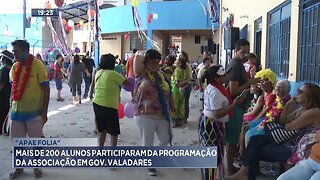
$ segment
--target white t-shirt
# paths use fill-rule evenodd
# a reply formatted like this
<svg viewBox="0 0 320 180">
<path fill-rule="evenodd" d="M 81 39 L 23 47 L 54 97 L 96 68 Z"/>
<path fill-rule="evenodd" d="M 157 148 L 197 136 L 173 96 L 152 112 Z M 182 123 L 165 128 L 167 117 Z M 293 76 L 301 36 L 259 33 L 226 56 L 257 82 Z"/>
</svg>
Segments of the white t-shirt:
<svg viewBox="0 0 320 180">
<path fill-rule="evenodd" d="M 203 68 L 204 67 L 204 63 L 200 63 L 197 67 L 198 70 L 199 68 L 199 70 Z"/>
<path fill-rule="evenodd" d="M 215 113 L 215 111 L 219 110 L 219 109 L 227 107 L 229 103 L 227 98 L 215 87 L 210 84 L 206 87 L 206 88 L 204 92 L 204 108 L 203 112 L 205 116 L 210 117 L 214 119 L 216 119 L 214 115 Z M 229 116 L 227 115 L 222 117 L 219 119 L 216 120 L 222 122 L 226 122 L 229 120 Z"/>
</svg>

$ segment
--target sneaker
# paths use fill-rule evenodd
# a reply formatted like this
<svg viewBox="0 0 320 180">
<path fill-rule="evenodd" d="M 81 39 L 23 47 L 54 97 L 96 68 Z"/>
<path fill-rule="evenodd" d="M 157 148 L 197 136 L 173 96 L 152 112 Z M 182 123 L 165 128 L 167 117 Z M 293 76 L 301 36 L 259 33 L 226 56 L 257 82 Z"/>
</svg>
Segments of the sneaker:
<svg viewBox="0 0 320 180">
<path fill-rule="evenodd" d="M 156 176 L 157 174 L 157 172 L 155 168 L 149 168 L 148 170 L 148 174 L 151 176 Z"/>
</svg>

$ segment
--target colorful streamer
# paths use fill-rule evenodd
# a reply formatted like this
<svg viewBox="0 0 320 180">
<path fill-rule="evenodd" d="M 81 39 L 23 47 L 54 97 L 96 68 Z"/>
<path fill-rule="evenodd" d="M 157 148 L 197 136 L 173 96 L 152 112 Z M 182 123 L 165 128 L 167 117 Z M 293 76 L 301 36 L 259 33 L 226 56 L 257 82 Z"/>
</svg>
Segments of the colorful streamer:
<svg viewBox="0 0 320 180">
<path fill-rule="evenodd" d="M 198 1 L 202 7 L 204 14 L 207 15 L 206 10 L 206 9 L 201 1 L 202 0 L 198 0 Z"/>
<path fill-rule="evenodd" d="M 214 24 L 220 22 L 220 0 L 207 0 L 207 6 L 208 10 L 211 23 L 212 28 L 212 32 L 214 35 L 215 29 Z"/>
<path fill-rule="evenodd" d="M 135 26 L 136 27 L 139 39 L 143 39 L 144 38 L 148 40 L 150 43 L 151 41 L 152 46 L 158 49 L 158 50 L 162 50 L 159 47 L 157 42 L 149 38 L 145 32 L 141 22 L 141 20 L 137 7 L 132 6 L 133 21 Z"/>
</svg>

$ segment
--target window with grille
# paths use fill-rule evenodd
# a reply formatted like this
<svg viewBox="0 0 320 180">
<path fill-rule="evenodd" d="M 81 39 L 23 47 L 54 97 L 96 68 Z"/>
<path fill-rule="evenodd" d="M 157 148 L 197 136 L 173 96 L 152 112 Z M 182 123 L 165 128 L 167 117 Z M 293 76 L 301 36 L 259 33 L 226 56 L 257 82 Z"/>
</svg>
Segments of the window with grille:
<svg viewBox="0 0 320 180">
<path fill-rule="evenodd" d="M 284 4 L 269 13 L 268 39 L 268 57 L 267 66 L 271 69 L 276 73 L 278 77 L 284 78 L 288 78 L 289 70 L 289 64 L 290 42 L 291 8 L 291 2 Z"/>
<path fill-rule="evenodd" d="M 320 33 L 319 35 L 320 29 L 320 3 L 318 0 L 304 1 L 303 8 L 302 16 L 301 37 L 301 41 L 300 48 L 301 52 L 300 73 L 300 80 L 303 81 L 312 82 L 318 84 L 320 83 Z"/>
<path fill-rule="evenodd" d="M 137 36 L 139 35 L 132 35 L 131 33 L 130 38 L 130 50 L 136 49 L 142 51 L 146 51 L 147 49 L 147 40 L 144 38 L 141 39 Z"/>
</svg>

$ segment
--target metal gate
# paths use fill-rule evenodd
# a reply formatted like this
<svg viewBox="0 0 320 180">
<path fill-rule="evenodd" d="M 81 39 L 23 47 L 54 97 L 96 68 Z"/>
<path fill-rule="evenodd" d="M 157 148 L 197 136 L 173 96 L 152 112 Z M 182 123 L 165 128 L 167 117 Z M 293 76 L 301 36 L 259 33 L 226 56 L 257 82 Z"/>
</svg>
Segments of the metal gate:
<svg viewBox="0 0 320 180">
<path fill-rule="evenodd" d="M 290 11 L 291 9 L 291 5 L 290 1 L 284 5 L 283 5 L 275 10 L 271 13 L 269 15 L 270 22 L 268 30 L 268 61 L 267 66 L 271 69 L 276 73 L 278 77 L 284 78 L 288 78 L 289 70 L 289 61 L 290 45 L 291 15 Z"/>
<path fill-rule="evenodd" d="M 301 40 L 301 53 L 300 76 L 300 80 L 303 81 L 312 82 L 318 84 L 320 83 L 320 26 L 320 2 L 316 1 L 305 1 L 303 5 L 302 19 Z"/>
</svg>

